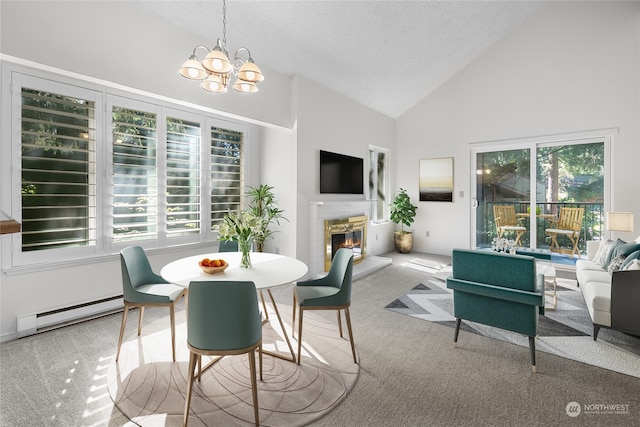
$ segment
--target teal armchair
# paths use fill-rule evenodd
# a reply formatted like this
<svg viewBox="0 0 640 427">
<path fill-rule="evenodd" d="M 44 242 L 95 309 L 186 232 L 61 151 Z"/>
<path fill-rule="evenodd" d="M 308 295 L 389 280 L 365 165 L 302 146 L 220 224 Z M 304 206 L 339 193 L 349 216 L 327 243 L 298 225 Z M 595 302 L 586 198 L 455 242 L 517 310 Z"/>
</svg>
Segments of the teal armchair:
<svg viewBox="0 0 640 427">
<path fill-rule="evenodd" d="M 511 255 L 484 250 L 468 250 L 454 249 L 452 253 L 452 274 L 447 280 L 447 287 L 453 290 L 454 314 L 456 321 L 454 340 L 457 343 L 461 320 L 466 320 L 511 331 L 528 336 L 533 373 L 536 369 L 535 354 L 535 338 L 538 332 L 539 315 L 544 313 L 544 276 L 536 274 L 535 258 L 529 256 Z"/>
</svg>

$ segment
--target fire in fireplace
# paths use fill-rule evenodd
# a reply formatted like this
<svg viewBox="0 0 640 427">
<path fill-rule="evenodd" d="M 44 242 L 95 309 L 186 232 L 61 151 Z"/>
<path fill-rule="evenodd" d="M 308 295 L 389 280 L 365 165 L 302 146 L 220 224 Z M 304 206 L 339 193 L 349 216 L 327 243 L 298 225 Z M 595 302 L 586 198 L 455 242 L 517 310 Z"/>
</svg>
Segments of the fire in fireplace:
<svg viewBox="0 0 640 427">
<path fill-rule="evenodd" d="M 333 257 L 339 248 L 347 248 L 352 250 L 354 255 L 354 264 L 363 260 L 366 255 L 366 232 L 367 216 L 357 216 L 353 217 L 325 220 L 325 271 L 329 271 Z"/>
</svg>

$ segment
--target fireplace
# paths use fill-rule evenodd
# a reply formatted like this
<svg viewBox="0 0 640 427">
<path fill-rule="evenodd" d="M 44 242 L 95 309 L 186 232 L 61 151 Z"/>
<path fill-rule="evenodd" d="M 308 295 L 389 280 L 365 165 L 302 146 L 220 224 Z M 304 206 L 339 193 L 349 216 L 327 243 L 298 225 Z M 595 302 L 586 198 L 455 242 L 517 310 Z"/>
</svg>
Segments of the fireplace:
<svg viewBox="0 0 640 427">
<path fill-rule="evenodd" d="M 346 218 L 330 219 L 324 221 L 325 235 L 324 243 L 325 247 L 325 261 L 324 266 L 325 271 L 329 271 L 333 257 L 339 248 L 347 248 L 353 251 L 354 257 L 354 264 L 363 260 L 366 256 L 366 232 L 367 216 L 355 216 Z"/>
</svg>

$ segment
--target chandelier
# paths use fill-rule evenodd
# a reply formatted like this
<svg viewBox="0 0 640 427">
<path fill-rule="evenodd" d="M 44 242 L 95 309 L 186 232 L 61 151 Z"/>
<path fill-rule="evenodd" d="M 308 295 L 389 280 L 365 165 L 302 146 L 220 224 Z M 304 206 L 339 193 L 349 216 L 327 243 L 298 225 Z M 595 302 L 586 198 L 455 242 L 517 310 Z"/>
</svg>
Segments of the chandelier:
<svg viewBox="0 0 640 427">
<path fill-rule="evenodd" d="M 226 1 L 223 0 L 223 39 L 218 38 L 216 46 L 212 50 L 202 45 L 195 46 L 192 54 L 177 72 L 187 79 L 201 81 L 200 86 L 205 91 L 216 93 L 226 93 L 232 76 L 236 78 L 232 86 L 234 90 L 245 93 L 254 93 L 258 91 L 257 83 L 263 81 L 264 77 L 258 67 L 254 62 L 248 49 L 243 47 L 236 50 L 233 63 L 229 60 L 229 56 L 226 49 Z M 208 52 L 201 62 L 196 55 L 197 49 L 204 49 Z"/>
</svg>

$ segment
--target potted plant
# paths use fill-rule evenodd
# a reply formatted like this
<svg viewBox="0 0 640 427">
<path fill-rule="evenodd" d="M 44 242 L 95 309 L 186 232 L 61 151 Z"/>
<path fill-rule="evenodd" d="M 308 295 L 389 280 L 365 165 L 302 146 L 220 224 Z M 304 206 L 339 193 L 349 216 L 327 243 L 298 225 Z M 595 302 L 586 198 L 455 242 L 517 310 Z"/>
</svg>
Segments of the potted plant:
<svg viewBox="0 0 640 427">
<path fill-rule="evenodd" d="M 249 209 L 256 217 L 260 218 L 261 233 L 256 235 L 254 239 L 259 252 L 264 252 L 264 244 L 266 240 L 273 237 L 274 231 L 268 229 L 274 222 L 278 224 L 280 219 L 285 219 L 283 215 L 283 210 L 279 209 L 273 191 L 273 187 L 263 184 L 257 187 L 249 187 L 247 194 L 249 201 Z"/>
<path fill-rule="evenodd" d="M 405 231 L 404 226 L 410 227 L 415 218 L 417 206 L 413 205 L 405 189 L 400 188 L 400 192 L 396 196 L 391 204 L 390 218 L 396 224 L 401 223 L 401 231 L 394 231 L 394 239 L 396 250 L 401 253 L 409 253 L 413 246 L 413 235 L 411 231 Z"/>
</svg>

